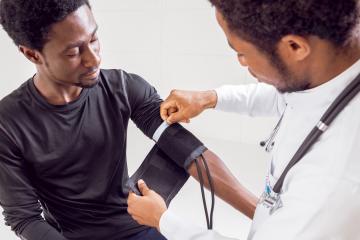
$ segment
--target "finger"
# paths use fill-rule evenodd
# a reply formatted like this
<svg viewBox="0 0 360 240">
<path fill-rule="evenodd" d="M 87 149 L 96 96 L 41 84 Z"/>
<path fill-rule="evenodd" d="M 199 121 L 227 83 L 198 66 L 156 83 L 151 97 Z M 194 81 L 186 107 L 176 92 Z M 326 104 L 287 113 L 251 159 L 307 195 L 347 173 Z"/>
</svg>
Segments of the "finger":
<svg viewBox="0 0 360 240">
<path fill-rule="evenodd" d="M 187 118 L 184 117 L 182 113 L 178 112 L 172 114 L 166 119 L 168 120 L 166 120 L 168 124 L 176 123 L 177 122 L 181 122 L 187 119 Z"/>
<path fill-rule="evenodd" d="M 128 198 L 127 203 L 128 201 L 128 204 L 133 201 L 138 197 L 135 193 L 131 192 L 129 192 Z"/>
<path fill-rule="evenodd" d="M 167 100 L 163 102 L 160 107 L 160 113 L 161 117 L 164 121 L 169 117 L 168 113 L 170 108 L 176 108 L 176 102 L 169 100 Z"/>
<path fill-rule="evenodd" d="M 178 111 L 179 110 L 175 107 L 172 107 L 168 109 L 168 116 L 169 116 L 174 113 Z"/>
<path fill-rule="evenodd" d="M 133 209 L 129 206 L 128 205 L 127 211 L 129 214 L 129 215 L 133 216 Z"/>
<path fill-rule="evenodd" d="M 190 123 L 190 119 L 185 119 L 180 121 L 183 123 Z"/>
<path fill-rule="evenodd" d="M 166 121 L 169 116 L 168 113 L 167 109 L 162 107 L 162 104 L 160 110 L 160 115 L 163 121 Z"/>
<path fill-rule="evenodd" d="M 143 196 L 147 195 L 147 194 L 150 190 L 146 184 L 141 178 L 138 182 L 138 185 L 139 189 Z"/>
</svg>

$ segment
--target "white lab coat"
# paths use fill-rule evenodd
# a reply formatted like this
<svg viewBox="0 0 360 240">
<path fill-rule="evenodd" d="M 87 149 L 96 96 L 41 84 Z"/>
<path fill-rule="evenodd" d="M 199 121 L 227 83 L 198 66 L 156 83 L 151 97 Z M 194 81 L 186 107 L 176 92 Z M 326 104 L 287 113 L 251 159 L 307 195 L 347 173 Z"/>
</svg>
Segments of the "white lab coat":
<svg viewBox="0 0 360 240">
<path fill-rule="evenodd" d="M 252 228 L 249 235 L 249 239 L 256 240 L 272 239 L 283 240 L 308 240 L 312 239 L 321 240 L 353 240 L 360 239 L 360 230 L 358 226 L 360 222 L 360 93 L 349 104 L 297 165 L 292 168 L 285 179 L 281 196 L 283 206 L 268 217 L 260 216 L 258 209 L 255 215 Z M 272 153 L 272 158 L 269 165 L 270 181 L 272 188 L 284 169 L 311 129 L 315 126 L 331 103 L 340 93 L 360 72 L 360 59 L 354 65 L 333 79 L 313 89 L 293 93 L 281 94 L 272 87 L 265 84 L 254 84 L 238 86 L 224 86 L 216 90 L 218 95 L 217 110 L 236 112 L 253 116 L 280 116 L 284 111 L 284 116 L 279 130 L 275 138 L 275 143 Z M 221 240 L 232 239 L 220 235 L 214 231 L 209 231 L 177 218 L 168 210 L 162 217 L 160 221 L 160 229 L 162 234 L 170 240 Z"/>
</svg>

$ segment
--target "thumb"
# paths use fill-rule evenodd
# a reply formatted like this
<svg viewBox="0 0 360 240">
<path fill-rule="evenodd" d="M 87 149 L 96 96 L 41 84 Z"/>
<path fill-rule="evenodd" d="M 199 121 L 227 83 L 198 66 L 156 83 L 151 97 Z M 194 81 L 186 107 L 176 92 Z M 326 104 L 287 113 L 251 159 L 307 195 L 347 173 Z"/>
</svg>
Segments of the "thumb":
<svg viewBox="0 0 360 240">
<path fill-rule="evenodd" d="M 150 190 L 146 184 L 141 178 L 138 182 L 138 187 L 143 196 L 147 195 Z"/>
<path fill-rule="evenodd" d="M 183 121 L 186 122 L 187 119 L 178 111 L 178 112 L 173 113 L 168 117 L 166 121 L 167 121 L 168 124 L 170 124 Z"/>
</svg>

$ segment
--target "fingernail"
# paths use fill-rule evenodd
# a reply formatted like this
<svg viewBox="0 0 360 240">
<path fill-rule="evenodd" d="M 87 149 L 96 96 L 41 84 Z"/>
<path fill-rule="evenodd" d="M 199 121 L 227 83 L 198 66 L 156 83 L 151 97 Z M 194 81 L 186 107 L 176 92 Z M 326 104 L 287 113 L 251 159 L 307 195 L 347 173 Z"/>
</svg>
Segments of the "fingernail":
<svg viewBox="0 0 360 240">
<path fill-rule="evenodd" d="M 143 184 L 144 182 L 141 178 L 138 182 L 138 184 Z"/>
</svg>

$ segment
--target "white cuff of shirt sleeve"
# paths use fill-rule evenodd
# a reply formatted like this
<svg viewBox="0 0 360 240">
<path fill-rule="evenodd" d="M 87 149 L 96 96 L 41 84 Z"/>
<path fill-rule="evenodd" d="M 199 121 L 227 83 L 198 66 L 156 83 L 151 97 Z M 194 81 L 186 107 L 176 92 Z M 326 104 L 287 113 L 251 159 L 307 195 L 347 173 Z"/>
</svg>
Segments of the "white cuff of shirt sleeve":
<svg viewBox="0 0 360 240">
<path fill-rule="evenodd" d="M 183 221 L 182 221 L 177 217 L 168 209 L 163 214 L 160 219 L 159 225 L 160 231 L 167 239 L 173 239 L 177 234 L 178 228 L 185 222 Z"/>
<path fill-rule="evenodd" d="M 224 90 L 224 87 L 225 86 L 214 89 L 217 95 L 217 102 L 214 108 L 216 110 L 223 110 L 224 108 L 224 99 L 226 98 L 226 94 Z"/>
<path fill-rule="evenodd" d="M 201 240 L 208 239 L 210 238 L 204 238 L 200 235 L 208 235 L 208 230 L 207 230 L 192 223 L 187 219 L 181 219 L 174 214 L 170 210 L 166 210 L 163 214 L 160 219 L 159 227 L 161 234 L 169 240 L 185 240 L 196 239 Z"/>
<path fill-rule="evenodd" d="M 169 240 L 236 240 L 236 239 L 228 237 L 223 236 L 216 232 L 212 230 L 208 230 L 204 227 L 201 227 L 193 223 L 188 219 L 184 220 L 179 218 L 173 214 L 170 210 L 166 210 L 163 214 L 160 219 L 159 227 L 162 235 Z"/>
</svg>

